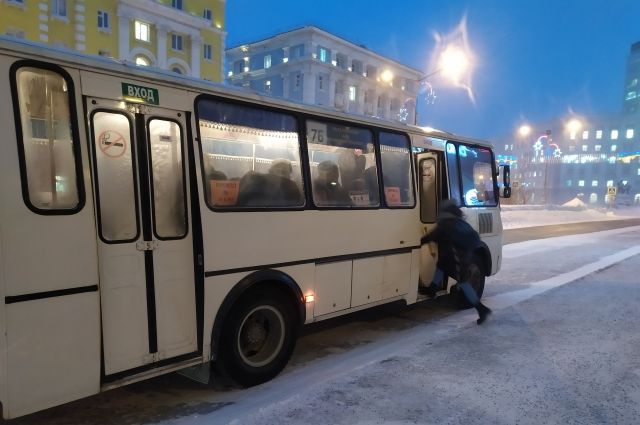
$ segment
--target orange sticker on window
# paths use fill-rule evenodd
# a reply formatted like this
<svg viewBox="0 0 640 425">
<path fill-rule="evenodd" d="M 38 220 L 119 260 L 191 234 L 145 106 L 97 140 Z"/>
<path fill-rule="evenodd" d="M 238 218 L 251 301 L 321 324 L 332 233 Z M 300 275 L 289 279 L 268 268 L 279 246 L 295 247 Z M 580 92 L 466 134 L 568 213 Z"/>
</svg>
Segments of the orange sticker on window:
<svg viewBox="0 0 640 425">
<path fill-rule="evenodd" d="M 237 202 L 239 190 L 239 181 L 227 180 L 210 180 L 211 198 L 214 206 L 235 206 Z"/>
<path fill-rule="evenodd" d="M 395 206 L 396 205 L 402 205 L 402 203 L 400 193 L 400 188 L 398 187 L 385 187 L 385 196 L 387 204 Z"/>
</svg>

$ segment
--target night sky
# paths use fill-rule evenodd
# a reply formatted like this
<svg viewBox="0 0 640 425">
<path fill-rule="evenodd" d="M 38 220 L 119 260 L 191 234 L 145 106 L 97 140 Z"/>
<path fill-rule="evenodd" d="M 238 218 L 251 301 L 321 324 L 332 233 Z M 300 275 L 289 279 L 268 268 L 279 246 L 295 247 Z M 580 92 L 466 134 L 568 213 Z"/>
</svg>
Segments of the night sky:
<svg viewBox="0 0 640 425">
<path fill-rule="evenodd" d="M 314 25 L 382 55 L 427 73 L 434 71 L 430 61 L 436 45 L 434 33 L 446 36 L 453 32 L 466 15 L 468 40 L 474 55 L 475 67 L 471 82 L 474 101 L 470 100 L 466 90 L 452 87 L 436 75 L 430 79 L 437 96 L 434 104 L 418 103 L 419 124 L 432 126 L 460 134 L 499 142 L 508 138 L 522 122 L 539 122 L 568 116 L 571 111 L 584 115 L 619 112 L 622 107 L 624 72 L 630 45 L 640 39 L 640 0 L 417 0 L 388 2 L 383 8 L 383 2 L 358 0 L 228 0 L 226 9 L 227 25 L 227 48 L 269 37 L 277 33 L 308 25 Z"/>
</svg>

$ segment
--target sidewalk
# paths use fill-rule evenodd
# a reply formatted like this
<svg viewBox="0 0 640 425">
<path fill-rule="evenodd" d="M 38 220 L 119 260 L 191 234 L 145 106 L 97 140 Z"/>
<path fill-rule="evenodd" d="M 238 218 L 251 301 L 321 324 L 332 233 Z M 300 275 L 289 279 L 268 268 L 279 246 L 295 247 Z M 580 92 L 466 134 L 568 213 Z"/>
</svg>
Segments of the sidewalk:
<svg viewBox="0 0 640 425">
<path fill-rule="evenodd" d="M 609 210 L 603 209 L 588 209 L 582 210 L 558 209 L 562 207 L 552 207 L 548 209 L 540 205 L 503 205 L 501 208 L 501 215 L 504 229 L 510 229 L 526 227 L 571 223 L 590 221 L 613 220 L 620 220 L 634 218 L 640 218 L 640 206 L 636 207 L 623 207 Z"/>
</svg>

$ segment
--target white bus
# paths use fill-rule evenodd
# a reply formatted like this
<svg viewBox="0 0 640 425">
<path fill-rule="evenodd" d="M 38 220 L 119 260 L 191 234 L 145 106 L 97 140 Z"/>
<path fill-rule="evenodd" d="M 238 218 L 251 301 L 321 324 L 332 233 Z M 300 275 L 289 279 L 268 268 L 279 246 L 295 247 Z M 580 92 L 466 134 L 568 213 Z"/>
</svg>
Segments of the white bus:
<svg viewBox="0 0 640 425">
<path fill-rule="evenodd" d="M 258 384 L 276 376 L 287 365 L 300 326 L 389 302 L 416 303 L 420 276 L 427 282 L 435 270 L 435 252 L 421 255 L 420 236 L 434 226 L 438 201 L 448 198 L 457 200 L 483 239 L 476 252 L 475 288 L 481 296 L 485 278 L 500 269 L 502 229 L 500 217 L 498 174 L 491 145 L 445 133 L 280 101 L 173 74 L 3 38 L 0 42 L 0 129 L 0 386 L 3 417 L 13 418 L 136 381 L 185 368 L 214 365 L 243 386 Z"/>
</svg>

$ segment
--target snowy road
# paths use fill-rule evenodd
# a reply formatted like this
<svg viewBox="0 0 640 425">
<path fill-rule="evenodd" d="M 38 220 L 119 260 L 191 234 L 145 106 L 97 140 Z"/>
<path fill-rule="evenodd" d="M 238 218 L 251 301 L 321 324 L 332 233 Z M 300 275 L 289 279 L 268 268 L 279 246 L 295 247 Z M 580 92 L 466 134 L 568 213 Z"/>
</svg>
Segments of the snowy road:
<svg viewBox="0 0 640 425">
<path fill-rule="evenodd" d="M 477 327 L 473 311 L 455 311 L 444 298 L 404 308 L 390 306 L 311 327 L 302 338 L 288 368 L 273 381 L 247 390 L 233 390 L 219 384 L 214 389 L 191 382 L 177 375 L 160 377 L 16 420 L 14 424 L 141 424 L 154 423 L 171 424 L 376 423 L 637 423 L 640 403 L 640 346 L 638 305 L 640 301 L 640 226 L 602 232 L 530 241 L 505 246 L 502 272 L 487 280 L 486 301 L 496 311 L 485 326 Z"/>
</svg>

